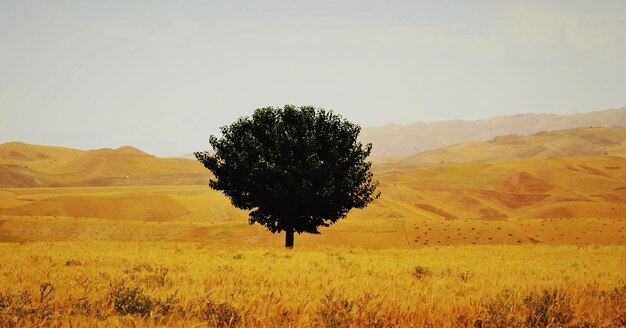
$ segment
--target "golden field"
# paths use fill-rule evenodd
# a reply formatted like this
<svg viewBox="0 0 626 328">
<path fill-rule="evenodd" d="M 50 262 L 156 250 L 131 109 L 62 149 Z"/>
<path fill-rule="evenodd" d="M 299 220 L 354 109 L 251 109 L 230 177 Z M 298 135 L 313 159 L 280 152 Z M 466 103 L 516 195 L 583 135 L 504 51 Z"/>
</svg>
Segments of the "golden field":
<svg viewBox="0 0 626 328">
<path fill-rule="evenodd" d="M 626 324 L 626 250 L 623 246 L 557 246 L 551 245 L 449 246 L 412 249 L 375 249 L 332 247 L 301 247 L 291 252 L 283 248 L 182 242 L 37 242 L 0 244 L 0 326 L 42 325 L 75 327 L 86 326 L 201 326 L 344 327 L 348 326 L 371 327 L 399 326 L 408 327 L 471 327 L 477 325 L 488 327 L 535 326 L 540 327 L 618 327 Z"/>
<path fill-rule="evenodd" d="M 351 211 L 347 218 L 330 227 L 321 229 L 322 235 L 297 235 L 295 245 L 323 245 L 373 247 L 411 247 L 431 245 L 496 244 L 626 244 L 626 159 L 614 156 L 594 156 L 569 158 L 531 159 L 512 162 L 428 165 L 402 164 L 379 164 L 374 167 L 375 176 L 380 182 L 381 198 L 364 209 Z M 145 186 L 134 186 L 15 188 L 0 189 L 0 241 L 95 240 L 164 240 L 234 242 L 243 244 L 282 245 L 283 235 L 273 235 L 260 226 L 248 226 L 246 213 L 231 206 L 227 198 L 204 185 L 167 185 Z"/>
<path fill-rule="evenodd" d="M 234 208 L 226 197 L 206 186 L 210 174 L 198 162 L 180 158 L 158 158 L 129 147 L 83 151 L 59 147 L 9 143 L 0 146 L 0 326 L 160 326 L 381 327 L 390 326 L 413 327 L 617 327 L 626 325 L 626 129 L 594 128 L 549 132 L 523 137 L 504 137 L 443 148 L 394 161 L 380 159 L 372 168 L 383 196 L 363 210 L 354 210 L 333 226 L 320 229 L 321 235 L 297 234 L 293 251 L 283 250 L 284 234 L 272 234 L 259 225 L 247 225 L 247 213 Z"/>
</svg>

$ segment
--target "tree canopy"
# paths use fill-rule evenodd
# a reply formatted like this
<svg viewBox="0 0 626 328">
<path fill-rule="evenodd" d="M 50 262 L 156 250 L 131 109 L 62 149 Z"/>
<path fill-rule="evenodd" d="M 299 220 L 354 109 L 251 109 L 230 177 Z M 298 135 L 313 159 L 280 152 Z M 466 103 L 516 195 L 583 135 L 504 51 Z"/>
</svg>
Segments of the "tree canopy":
<svg viewBox="0 0 626 328">
<path fill-rule="evenodd" d="M 230 125 L 221 127 L 222 137 L 211 136 L 209 142 L 213 148 L 213 152 L 198 152 L 194 155 L 214 176 L 209 183 L 210 187 L 223 192 L 236 207 L 249 211 L 249 222 L 264 225 L 271 233 L 286 231 L 286 247 L 293 247 L 293 233 L 319 233 L 318 226 L 328 226 L 345 217 L 350 209 L 365 207 L 381 194 L 375 190 L 378 184 L 372 180 L 371 163 L 366 160 L 371 151 L 372 144 L 364 145 L 357 140 L 361 128 L 330 111 L 309 106 L 298 107 L 287 105 L 282 108 L 268 107 L 256 109 L 251 117 L 242 117 Z"/>
</svg>

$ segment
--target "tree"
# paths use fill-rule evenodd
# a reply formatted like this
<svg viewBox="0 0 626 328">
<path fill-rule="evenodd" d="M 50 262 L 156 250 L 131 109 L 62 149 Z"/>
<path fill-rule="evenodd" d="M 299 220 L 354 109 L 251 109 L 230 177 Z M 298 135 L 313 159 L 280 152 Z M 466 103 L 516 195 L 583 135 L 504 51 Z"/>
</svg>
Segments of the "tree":
<svg viewBox="0 0 626 328">
<path fill-rule="evenodd" d="M 294 232 L 319 234 L 318 227 L 328 226 L 345 217 L 351 208 L 363 208 L 381 195 L 376 190 L 378 183 L 372 181 L 371 162 L 365 161 L 371 152 L 372 144 L 364 145 L 357 140 L 360 131 L 360 127 L 325 109 L 306 106 L 297 108 L 291 104 L 280 108 L 269 107 L 256 109 L 251 117 L 242 117 L 230 125 L 221 127 L 222 138 L 211 136 L 209 140 L 214 152 L 195 152 L 195 156 L 215 177 L 208 182 L 211 188 L 223 192 L 237 208 L 249 210 L 249 224 L 257 223 L 265 226 L 273 233 L 285 231 L 286 235 L 285 247 L 293 248 Z"/>
</svg>

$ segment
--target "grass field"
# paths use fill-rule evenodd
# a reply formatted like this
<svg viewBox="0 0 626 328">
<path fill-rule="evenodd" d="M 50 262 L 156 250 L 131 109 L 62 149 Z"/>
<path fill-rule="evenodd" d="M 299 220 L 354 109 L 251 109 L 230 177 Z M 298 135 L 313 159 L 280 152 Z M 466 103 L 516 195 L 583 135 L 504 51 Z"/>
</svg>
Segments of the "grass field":
<svg viewBox="0 0 626 328">
<path fill-rule="evenodd" d="M 301 247 L 291 251 L 276 247 L 267 247 L 179 242 L 94 242 L 75 241 L 67 242 L 0 243 L 0 326 L 46 325 L 57 326 L 157 326 L 161 325 L 188 326 L 304 326 L 339 327 L 354 326 L 453 327 L 462 326 L 509 327 L 514 326 L 559 327 L 622 326 L 626 324 L 626 250 L 624 246 L 506 245 L 428 247 L 416 249 L 374 249 L 323 247 Z"/>
<path fill-rule="evenodd" d="M 341 246 L 374 248 L 389 247 L 413 247 L 453 245 L 546 244 L 626 245 L 626 202 L 621 198 L 606 200 L 588 199 L 578 194 L 579 199 L 562 200 L 564 196 L 549 196 L 519 193 L 508 193 L 462 188 L 459 180 L 457 189 L 452 189 L 443 176 L 438 185 L 429 189 L 423 186 L 409 187 L 413 180 L 428 182 L 426 174 L 411 168 L 409 173 L 397 172 L 381 178 L 383 196 L 365 209 L 351 211 L 348 217 L 329 227 L 321 228 L 322 235 L 296 235 L 295 246 Z M 233 207 L 225 196 L 205 186 L 116 186 L 112 187 L 27 188 L 0 189 L 0 242 L 95 240 L 126 241 L 188 241 L 233 243 L 247 245 L 278 246 L 284 244 L 284 234 L 272 234 L 259 225 L 247 225 L 247 213 Z M 573 213 L 579 211 L 578 216 L 554 217 L 519 217 L 516 213 L 551 210 L 555 213 L 564 208 Z M 511 216 L 490 218 L 477 216 L 476 212 L 490 213 L 489 208 L 502 212 L 511 211 Z M 408 179 L 394 184 L 395 179 Z"/>
<path fill-rule="evenodd" d="M 589 151 L 568 157 L 547 158 L 549 154 L 581 150 L 580 141 L 542 145 L 548 134 L 529 138 L 505 138 L 469 147 L 456 146 L 422 163 L 378 163 L 373 168 L 382 196 L 363 210 L 352 210 L 346 218 L 329 227 L 320 228 L 321 235 L 297 234 L 293 251 L 283 250 L 284 234 L 271 234 L 262 226 L 247 224 L 247 213 L 233 207 L 224 195 L 207 187 L 208 173 L 198 162 L 181 159 L 160 159 L 128 147 L 88 151 L 10 143 L 0 147 L 0 327 L 27 326 L 89 327 L 94 326 L 351 327 L 626 327 L 626 159 L 618 156 L 624 147 L 598 138 L 604 148 L 591 147 Z M 450 157 L 478 160 L 467 163 L 447 163 Z M 531 157 L 512 161 L 520 152 Z M 595 135 L 600 130 L 592 129 L 579 133 Z M 483 162 L 495 155 L 500 159 Z"/>
</svg>

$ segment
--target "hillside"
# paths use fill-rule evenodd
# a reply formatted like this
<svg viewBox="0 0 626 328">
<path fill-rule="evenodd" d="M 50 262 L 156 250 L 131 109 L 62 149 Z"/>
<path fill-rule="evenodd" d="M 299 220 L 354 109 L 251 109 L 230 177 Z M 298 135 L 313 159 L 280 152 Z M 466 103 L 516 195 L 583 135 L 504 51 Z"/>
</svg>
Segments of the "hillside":
<svg viewBox="0 0 626 328">
<path fill-rule="evenodd" d="M 408 156 L 417 152 L 421 152 L 444 146 L 463 143 L 469 141 L 483 141 L 490 140 L 498 136 L 509 135 L 530 135 L 542 131 L 560 130 L 583 127 L 626 127 L 626 107 L 621 108 L 567 115 L 541 114 L 524 114 L 508 116 L 501 116 L 490 119 L 473 121 L 459 120 L 433 122 L 429 123 L 417 122 L 405 125 L 390 124 L 379 127 L 363 128 L 360 139 L 364 142 L 369 142 L 373 144 L 372 155 L 377 157 L 386 156 Z"/>
<path fill-rule="evenodd" d="M 529 136 L 501 136 L 488 141 L 473 141 L 457 145 L 443 147 L 415 154 L 399 161 L 403 163 L 425 163 L 429 164 L 450 163 L 469 163 L 513 161 L 523 159 L 543 159 L 559 157 L 604 156 L 617 156 L 626 157 L 626 128 L 579 128 L 575 129 L 541 132 Z"/>
<path fill-rule="evenodd" d="M 158 158 L 128 146 L 112 149 L 107 148 L 85 151 L 68 148 L 27 144 L 18 142 L 11 142 L 0 145 L 0 174 L 3 178 L 0 182 L 0 187 L 105 186 L 128 185 L 194 184 L 206 184 L 208 180 L 207 171 L 196 161 L 177 158 Z"/>
<path fill-rule="evenodd" d="M 626 244 L 626 158 L 610 156 L 593 156 L 573 158 L 532 159 L 499 163 L 425 165 L 393 164 L 374 166 L 375 178 L 380 181 L 381 198 L 365 209 L 351 211 L 347 218 L 330 227 L 321 229 L 322 235 L 298 235 L 296 245 L 340 245 L 370 247 L 400 247 L 425 245 L 527 243 Z M 189 240 L 280 245 L 284 242 L 282 234 L 272 234 L 258 225 L 248 226 L 246 213 L 233 207 L 226 197 L 206 186 L 130 186 L 99 188 L 22 188 L 0 189 L 0 240 L 45 240 L 92 239 L 117 240 Z"/>
<path fill-rule="evenodd" d="M 506 136 L 487 141 L 476 141 L 420 153 L 398 162 L 373 165 L 373 172 L 383 196 L 363 210 L 352 210 L 347 218 L 330 227 L 321 229 L 322 235 L 299 235 L 295 245 L 338 245 L 370 247 L 411 247 L 426 245 L 548 243 L 559 244 L 626 244 L 626 128 L 579 128 L 567 130 L 537 133 L 531 136 Z M 47 240 L 188 240 L 279 245 L 283 243 L 283 235 L 270 233 L 258 225 L 248 226 L 246 212 L 234 208 L 223 194 L 207 187 L 208 171 L 196 161 L 178 158 L 158 158 L 131 147 L 85 151 L 59 147 L 30 145 L 22 143 L 0 144 L 0 241 Z"/>
</svg>

